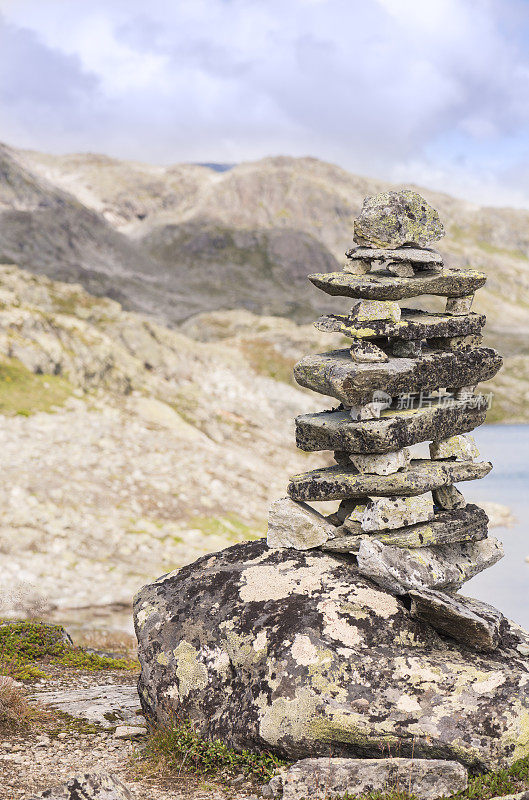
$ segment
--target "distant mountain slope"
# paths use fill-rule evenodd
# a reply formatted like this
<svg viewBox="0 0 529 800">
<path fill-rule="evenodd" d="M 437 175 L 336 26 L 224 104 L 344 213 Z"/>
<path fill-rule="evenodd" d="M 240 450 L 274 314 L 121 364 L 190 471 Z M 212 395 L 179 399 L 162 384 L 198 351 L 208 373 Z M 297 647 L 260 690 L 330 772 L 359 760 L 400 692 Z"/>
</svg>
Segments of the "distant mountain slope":
<svg viewBox="0 0 529 800">
<path fill-rule="evenodd" d="M 310 158 L 275 157 L 237 165 L 223 173 L 200 165 L 155 166 L 90 154 L 55 156 L 4 148 L 3 157 L 8 166 L 2 178 L 0 248 L 9 258 L 32 270 L 67 280 L 78 280 L 93 292 L 118 297 L 125 307 L 153 314 L 173 325 L 199 312 L 242 307 L 257 313 L 287 315 L 303 323 L 329 307 L 329 299 L 309 287 L 304 277 L 308 272 L 336 269 L 352 241 L 352 225 L 364 197 L 390 185 L 353 175 L 338 167 Z M 482 268 L 490 276 L 486 287 L 477 295 L 476 308 L 489 314 L 489 334 L 515 354 L 527 351 L 529 340 L 529 211 L 482 207 L 421 188 L 420 192 L 439 209 L 448 234 L 439 245 L 448 263 Z M 21 212 L 19 195 L 30 197 Z"/>
</svg>

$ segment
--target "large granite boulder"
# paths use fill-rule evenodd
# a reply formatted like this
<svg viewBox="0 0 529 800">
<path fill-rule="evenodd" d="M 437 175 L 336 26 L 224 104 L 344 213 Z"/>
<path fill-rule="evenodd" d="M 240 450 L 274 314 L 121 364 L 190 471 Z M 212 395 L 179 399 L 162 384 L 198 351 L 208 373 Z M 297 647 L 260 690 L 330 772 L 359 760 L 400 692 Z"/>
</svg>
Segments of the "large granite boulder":
<svg viewBox="0 0 529 800">
<path fill-rule="evenodd" d="M 474 767 L 498 767 L 529 754 L 529 662 L 528 657 L 529 634 L 509 623 L 499 649 L 489 654 L 478 653 L 436 633 L 426 622 L 412 618 L 406 600 L 395 597 L 359 574 L 353 557 L 314 550 L 268 549 L 264 540 L 237 545 L 201 559 L 144 587 L 135 598 L 134 615 L 142 670 L 138 688 L 144 711 L 162 724 L 178 717 L 191 719 L 206 738 L 219 738 L 234 748 L 267 749 L 295 759 L 320 756 L 379 757 L 389 749 L 404 756 L 454 759 Z"/>
<path fill-rule="evenodd" d="M 445 233 L 437 211 L 431 206 L 417 193 L 411 190 L 385 192 L 365 198 L 361 212 L 354 225 L 354 241 L 362 246 L 382 248 L 393 248 L 408 244 L 416 244 L 423 246 L 440 239 Z"/>
</svg>

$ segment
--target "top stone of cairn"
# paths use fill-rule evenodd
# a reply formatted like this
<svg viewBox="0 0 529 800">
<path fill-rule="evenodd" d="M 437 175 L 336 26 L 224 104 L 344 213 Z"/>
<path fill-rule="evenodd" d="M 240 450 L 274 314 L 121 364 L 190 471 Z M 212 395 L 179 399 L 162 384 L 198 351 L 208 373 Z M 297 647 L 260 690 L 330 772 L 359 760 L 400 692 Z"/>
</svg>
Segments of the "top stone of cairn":
<svg viewBox="0 0 529 800">
<path fill-rule="evenodd" d="M 354 239 L 357 244 L 368 247 L 391 248 L 412 244 L 423 247 L 442 238 L 445 232 L 437 211 L 432 207 L 416 192 L 409 190 L 385 192 L 366 198 L 359 216 L 354 222 Z"/>
</svg>

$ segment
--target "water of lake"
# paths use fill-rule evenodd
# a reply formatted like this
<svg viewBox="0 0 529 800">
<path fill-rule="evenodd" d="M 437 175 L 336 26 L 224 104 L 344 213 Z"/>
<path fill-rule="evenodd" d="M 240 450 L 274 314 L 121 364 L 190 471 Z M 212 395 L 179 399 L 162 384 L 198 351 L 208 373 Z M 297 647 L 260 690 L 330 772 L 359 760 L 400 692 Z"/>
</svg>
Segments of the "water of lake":
<svg viewBox="0 0 529 800">
<path fill-rule="evenodd" d="M 482 427 L 472 433 L 480 451 L 482 459 L 492 461 L 494 468 L 488 476 L 481 480 L 458 484 L 468 502 L 492 501 L 504 504 L 510 507 L 517 520 L 516 526 L 511 528 L 492 528 L 491 534 L 502 540 L 505 548 L 505 557 L 494 566 L 474 578 L 463 586 L 461 592 L 492 604 L 517 623 L 529 630 L 529 564 L 525 560 L 529 553 L 529 425 L 491 425 Z"/>
</svg>

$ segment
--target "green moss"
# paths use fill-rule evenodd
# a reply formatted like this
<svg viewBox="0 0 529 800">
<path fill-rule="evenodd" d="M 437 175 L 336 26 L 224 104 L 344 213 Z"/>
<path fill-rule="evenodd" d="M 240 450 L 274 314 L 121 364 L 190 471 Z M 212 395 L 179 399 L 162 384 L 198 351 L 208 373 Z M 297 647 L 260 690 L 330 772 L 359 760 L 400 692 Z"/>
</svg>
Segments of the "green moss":
<svg viewBox="0 0 529 800">
<path fill-rule="evenodd" d="M 260 375 L 293 385 L 296 385 L 293 376 L 293 371 L 295 360 L 287 357 L 283 355 L 275 348 L 273 344 L 263 339 L 255 338 L 257 339 L 247 339 L 241 342 L 241 349 L 245 357 L 254 371 Z"/>
<path fill-rule="evenodd" d="M 269 781 L 277 769 L 287 763 L 277 757 L 266 752 L 256 754 L 246 750 L 239 752 L 232 750 L 219 740 L 208 741 L 201 737 L 191 722 L 177 720 L 174 724 L 165 728 L 155 730 L 150 734 L 142 756 L 148 763 L 163 767 L 164 775 L 172 774 L 214 775 L 218 778 L 234 776 L 242 774 L 247 777 L 262 782 Z"/>
<path fill-rule="evenodd" d="M 137 669 L 137 664 L 131 660 L 103 657 L 70 644 L 65 636 L 64 629 L 60 626 L 36 622 L 21 621 L 23 622 L 0 622 L 0 674 L 6 674 L 20 680 L 35 680 L 48 676 L 42 668 L 52 664 L 73 668 L 93 671 L 98 670 Z"/>
<path fill-rule="evenodd" d="M 188 520 L 188 526 L 199 530 L 206 535 L 215 535 L 235 542 L 256 540 L 266 534 L 266 521 L 258 521 L 251 523 L 244 522 L 236 513 L 228 513 L 221 517 L 193 517 Z"/>
<path fill-rule="evenodd" d="M 16 359 L 2 359 L 0 363 L 0 413 L 9 416 L 19 415 L 28 416 L 37 412 L 51 412 L 56 407 L 62 406 L 67 399 L 72 395 L 73 387 L 65 378 L 53 375 L 34 374 Z"/>
</svg>

